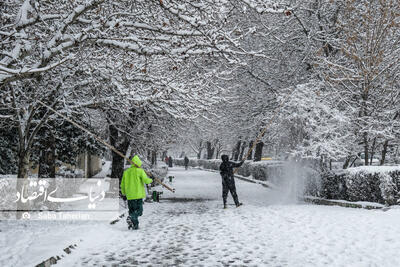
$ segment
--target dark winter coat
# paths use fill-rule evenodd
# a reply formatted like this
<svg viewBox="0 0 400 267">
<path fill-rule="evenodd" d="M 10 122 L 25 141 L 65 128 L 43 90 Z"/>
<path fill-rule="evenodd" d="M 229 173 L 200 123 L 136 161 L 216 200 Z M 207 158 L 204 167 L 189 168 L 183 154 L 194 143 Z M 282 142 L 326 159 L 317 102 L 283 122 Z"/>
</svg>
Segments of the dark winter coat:
<svg viewBox="0 0 400 267">
<path fill-rule="evenodd" d="M 188 157 L 185 156 L 184 160 L 184 164 L 186 167 L 189 163 L 189 161 Z"/>
<path fill-rule="evenodd" d="M 224 155 L 220 158 L 222 158 L 222 162 L 220 166 L 220 173 L 223 179 L 233 177 L 233 169 L 239 167 L 243 164 L 243 161 L 239 163 L 237 163 L 229 161 L 229 157 L 226 155 Z"/>
</svg>

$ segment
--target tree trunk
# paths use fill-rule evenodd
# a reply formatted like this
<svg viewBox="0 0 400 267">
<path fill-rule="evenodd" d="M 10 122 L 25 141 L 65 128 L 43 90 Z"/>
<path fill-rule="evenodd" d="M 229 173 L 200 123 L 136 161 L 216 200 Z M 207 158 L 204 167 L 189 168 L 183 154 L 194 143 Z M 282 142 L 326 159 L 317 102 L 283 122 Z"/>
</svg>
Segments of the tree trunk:
<svg viewBox="0 0 400 267">
<path fill-rule="evenodd" d="M 239 160 L 242 161 L 243 159 L 244 151 L 246 147 L 246 142 L 243 142 L 241 148 L 240 155 L 239 156 Z"/>
<path fill-rule="evenodd" d="M 261 161 L 262 156 L 262 152 L 264 144 L 263 142 L 260 142 L 256 144 L 256 146 L 254 156 L 254 161 Z"/>
<path fill-rule="evenodd" d="M 376 136 L 373 141 L 372 147 L 371 149 L 370 164 L 371 166 L 373 162 L 373 158 L 375 153 L 376 140 Z"/>
<path fill-rule="evenodd" d="M 129 147 L 129 139 L 125 137 L 119 137 L 123 138 L 122 142 L 118 145 L 119 138 L 118 136 L 118 129 L 116 128 L 112 125 L 109 126 L 110 136 L 110 144 L 113 146 L 123 154 L 125 155 Z M 122 179 L 122 177 L 124 169 L 124 163 L 125 159 L 121 157 L 121 156 L 114 152 L 112 152 L 112 166 L 111 177 L 114 178 Z"/>
<path fill-rule="evenodd" d="M 351 156 L 350 156 L 346 157 L 346 158 L 342 168 L 345 169 L 347 169 L 349 166 L 351 158 Z"/>
<path fill-rule="evenodd" d="M 250 160 L 252 160 L 253 152 L 252 150 L 249 154 L 247 159 Z M 253 146 L 253 143 L 255 142 L 251 141 L 250 141 L 248 149 L 250 150 Z"/>
<path fill-rule="evenodd" d="M 236 161 L 238 160 L 240 152 L 241 144 L 241 140 L 239 139 L 235 147 L 233 155 L 233 160 Z"/>
<path fill-rule="evenodd" d="M 21 151 L 19 154 L 18 171 L 18 178 L 27 178 L 29 169 L 30 152 Z M 19 200 L 17 203 L 17 208 L 18 212 L 16 218 L 21 220 L 23 211 L 25 211 L 29 209 L 29 205 L 27 204 L 30 202 L 23 203 Z M 28 179 L 17 179 L 17 190 L 23 194 L 26 195 L 27 191 L 27 183 Z M 24 190 L 22 193 L 22 188 L 24 188 Z"/>
<path fill-rule="evenodd" d="M 382 155 L 381 158 L 380 165 L 384 165 L 385 163 L 386 156 L 387 152 L 388 144 L 389 144 L 389 140 L 386 140 L 383 145 Z"/>
<path fill-rule="evenodd" d="M 197 155 L 197 159 L 201 159 L 201 153 L 203 148 L 202 141 L 200 141 L 199 146 L 198 152 Z"/>
<path fill-rule="evenodd" d="M 216 153 L 215 153 L 216 155 L 215 159 L 219 159 L 219 157 L 221 150 L 222 149 L 220 144 L 218 143 L 216 147 Z"/>
<path fill-rule="evenodd" d="M 152 156 L 152 152 L 149 148 L 147 151 L 147 159 L 150 163 L 151 162 Z"/>
<path fill-rule="evenodd" d="M 153 167 L 157 165 L 157 151 L 155 150 L 152 151 L 151 164 Z"/>
<path fill-rule="evenodd" d="M 17 177 L 20 178 L 27 178 L 28 176 L 29 166 L 30 156 L 30 152 L 22 151 L 19 154 L 18 172 Z"/>
<path fill-rule="evenodd" d="M 215 149 L 215 147 L 213 147 L 211 142 L 207 141 L 206 143 L 207 155 L 207 159 L 212 159 Z"/>
<path fill-rule="evenodd" d="M 368 137 L 368 133 L 366 132 L 363 133 L 364 145 L 364 158 L 365 156 L 364 160 L 365 166 L 368 166 L 369 164 L 369 152 Z"/>
<path fill-rule="evenodd" d="M 56 148 L 54 135 L 52 134 L 50 129 L 46 128 L 45 130 L 48 134 L 46 139 L 43 140 L 42 144 L 44 148 L 43 149 L 40 156 L 39 163 L 39 168 L 38 177 L 43 178 L 54 178 L 55 176 L 55 160 L 56 162 L 55 152 Z"/>
</svg>

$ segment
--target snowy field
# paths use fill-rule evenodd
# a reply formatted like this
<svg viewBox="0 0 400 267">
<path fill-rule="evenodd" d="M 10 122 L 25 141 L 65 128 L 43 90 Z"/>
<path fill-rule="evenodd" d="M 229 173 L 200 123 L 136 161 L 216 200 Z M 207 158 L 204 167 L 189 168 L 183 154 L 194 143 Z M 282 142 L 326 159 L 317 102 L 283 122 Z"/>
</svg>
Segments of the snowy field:
<svg viewBox="0 0 400 267">
<path fill-rule="evenodd" d="M 387 211 L 355 209 L 290 203 L 284 191 L 270 190 L 259 185 L 236 180 L 239 200 L 245 204 L 237 209 L 229 195 L 228 203 L 232 204 L 226 210 L 222 209 L 220 175 L 215 173 L 198 170 L 185 170 L 179 167 L 173 167 L 168 173 L 175 176 L 172 186 L 176 188 L 175 194 L 164 191 L 162 203 L 145 203 L 139 231 L 129 231 L 124 219 L 114 225 L 99 222 L 61 225 L 57 228 L 53 226 L 50 231 L 37 227 L 31 229 L 20 224 L 14 225 L 1 223 L 0 266 L 32 266 L 51 256 L 63 254 L 61 249 L 71 244 L 78 244 L 77 248 L 58 262 L 56 266 L 400 266 L 398 254 L 400 247 L 400 229 L 398 225 L 400 218 L 400 210 L 396 209 Z M 16 241 L 12 234 L 18 230 L 38 239 L 27 238 Z"/>
</svg>

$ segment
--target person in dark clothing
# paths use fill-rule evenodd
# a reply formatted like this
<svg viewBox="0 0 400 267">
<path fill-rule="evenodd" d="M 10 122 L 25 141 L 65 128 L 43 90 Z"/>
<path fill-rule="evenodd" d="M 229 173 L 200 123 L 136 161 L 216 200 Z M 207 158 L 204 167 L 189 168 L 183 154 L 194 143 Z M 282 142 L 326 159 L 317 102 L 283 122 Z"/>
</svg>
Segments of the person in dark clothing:
<svg viewBox="0 0 400 267">
<path fill-rule="evenodd" d="M 173 160 L 171 156 L 169 156 L 168 161 L 168 166 L 172 168 L 173 166 Z"/>
<path fill-rule="evenodd" d="M 189 159 L 186 155 L 184 158 L 184 164 L 186 171 L 188 169 Z"/>
<path fill-rule="evenodd" d="M 237 163 L 229 161 L 229 157 L 227 155 L 223 155 L 221 156 L 222 162 L 220 166 L 220 172 L 222 179 L 222 193 L 224 208 L 227 208 L 227 200 L 228 192 L 230 191 L 235 203 L 236 207 L 238 207 L 242 205 L 239 201 L 237 196 L 235 184 L 233 172 L 233 168 L 236 168 L 241 166 L 244 162 L 244 161 Z"/>
</svg>

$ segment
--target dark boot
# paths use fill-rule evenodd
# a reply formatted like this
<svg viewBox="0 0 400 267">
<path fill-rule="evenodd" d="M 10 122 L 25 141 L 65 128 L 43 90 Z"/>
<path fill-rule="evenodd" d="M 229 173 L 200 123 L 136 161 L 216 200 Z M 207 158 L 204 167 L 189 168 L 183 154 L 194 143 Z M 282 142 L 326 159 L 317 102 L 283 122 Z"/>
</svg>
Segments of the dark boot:
<svg viewBox="0 0 400 267">
<path fill-rule="evenodd" d="M 128 229 L 131 230 L 129 229 L 134 229 L 134 225 L 132 221 L 130 215 L 129 217 L 128 215 L 126 220 L 128 225 Z"/>
</svg>

